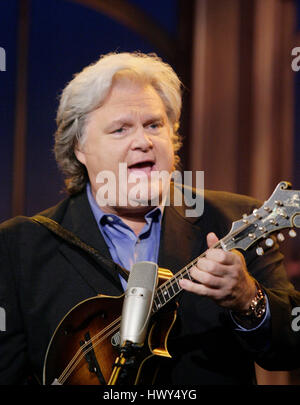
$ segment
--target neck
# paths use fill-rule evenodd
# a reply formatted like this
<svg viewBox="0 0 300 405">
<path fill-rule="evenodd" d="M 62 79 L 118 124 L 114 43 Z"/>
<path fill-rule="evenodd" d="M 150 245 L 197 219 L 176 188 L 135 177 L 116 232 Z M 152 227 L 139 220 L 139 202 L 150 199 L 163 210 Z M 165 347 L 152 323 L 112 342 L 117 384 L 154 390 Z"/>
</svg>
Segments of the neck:
<svg viewBox="0 0 300 405">
<path fill-rule="evenodd" d="M 146 214 L 155 208 L 155 206 L 150 206 L 152 205 L 134 207 L 132 206 L 113 206 L 108 205 L 104 206 L 101 206 L 101 209 L 104 213 L 117 215 L 123 222 L 131 228 L 136 235 L 140 235 L 139 234 L 146 223 L 145 216 Z M 94 199 L 96 202 L 95 190 L 91 189 Z M 163 204 L 158 206 L 162 209 Z"/>
<path fill-rule="evenodd" d="M 150 206 L 144 207 L 117 207 L 105 206 L 101 207 L 102 211 L 108 214 L 112 214 L 116 215 L 127 225 L 131 228 L 136 235 L 139 235 L 145 224 L 146 224 L 145 215 L 155 207 Z"/>
</svg>

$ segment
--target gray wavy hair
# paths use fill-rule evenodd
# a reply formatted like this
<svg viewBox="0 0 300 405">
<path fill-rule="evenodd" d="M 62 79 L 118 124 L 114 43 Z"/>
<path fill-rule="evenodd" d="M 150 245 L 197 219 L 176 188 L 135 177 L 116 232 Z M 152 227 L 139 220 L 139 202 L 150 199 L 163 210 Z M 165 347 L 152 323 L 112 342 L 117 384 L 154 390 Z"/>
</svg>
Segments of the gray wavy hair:
<svg viewBox="0 0 300 405">
<path fill-rule="evenodd" d="M 137 79 L 153 86 L 163 101 L 172 131 L 172 139 L 174 150 L 176 167 L 180 160 L 177 153 L 181 146 L 181 139 L 178 132 L 182 101 L 181 94 L 181 82 L 171 66 L 164 62 L 155 54 L 131 53 L 111 53 L 101 57 L 97 62 L 86 67 L 70 81 L 62 92 L 56 118 L 57 128 L 55 135 L 54 151 L 57 163 L 66 177 L 65 182 L 68 193 L 75 194 L 82 191 L 88 181 L 88 175 L 85 166 L 77 160 L 74 151 L 77 144 L 84 142 L 85 126 L 89 114 L 103 103 L 113 84 L 114 79 L 119 73 L 123 76 L 130 76 L 134 75 Z"/>
</svg>

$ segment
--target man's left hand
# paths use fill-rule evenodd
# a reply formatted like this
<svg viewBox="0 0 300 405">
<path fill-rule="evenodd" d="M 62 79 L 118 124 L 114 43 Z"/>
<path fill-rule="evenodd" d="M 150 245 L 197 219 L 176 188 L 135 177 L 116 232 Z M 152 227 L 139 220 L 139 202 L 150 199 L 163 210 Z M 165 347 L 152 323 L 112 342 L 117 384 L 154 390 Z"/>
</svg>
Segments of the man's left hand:
<svg viewBox="0 0 300 405">
<path fill-rule="evenodd" d="M 184 279 L 179 282 L 181 286 L 184 290 L 189 291 L 202 296 L 206 296 L 212 299 L 220 306 L 236 311 L 241 311 L 248 310 L 251 302 L 256 293 L 256 287 L 255 282 L 248 272 L 246 264 L 243 256 L 240 252 L 233 250 L 228 252 L 218 248 L 213 248 L 218 239 L 214 233 L 207 234 L 207 243 L 209 248 L 206 252 L 205 256 L 198 259 L 197 264 L 190 269 L 190 274 L 193 280 Z"/>
</svg>

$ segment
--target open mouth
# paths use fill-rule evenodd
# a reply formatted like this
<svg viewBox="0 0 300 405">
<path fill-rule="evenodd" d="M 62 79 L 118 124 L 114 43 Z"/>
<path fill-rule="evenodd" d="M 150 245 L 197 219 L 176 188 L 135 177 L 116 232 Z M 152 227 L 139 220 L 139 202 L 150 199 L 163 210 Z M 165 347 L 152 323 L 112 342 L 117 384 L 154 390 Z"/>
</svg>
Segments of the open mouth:
<svg viewBox="0 0 300 405">
<path fill-rule="evenodd" d="M 145 162 L 141 162 L 133 164 L 127 167 L 130 173 L 136 172 L 134 173 L 141 173 L 150 174 L 152 170 L 155 170 L 155 165 L 153 161 L 143 161 Z"/>
</svg>

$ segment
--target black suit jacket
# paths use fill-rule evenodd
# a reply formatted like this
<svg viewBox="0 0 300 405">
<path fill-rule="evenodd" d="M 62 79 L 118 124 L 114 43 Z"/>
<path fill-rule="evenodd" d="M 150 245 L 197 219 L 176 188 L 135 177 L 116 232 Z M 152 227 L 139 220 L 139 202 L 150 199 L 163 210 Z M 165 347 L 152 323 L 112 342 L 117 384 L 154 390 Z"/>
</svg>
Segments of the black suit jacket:
<svg viewBox="0 0 300 405">
<path fill-rule="evenodd" d="M 6 311 L 6 332 L 0 332 L 0 384 L 22 384 L 29 373 L 33 373 L 41 382 L 43 363 L 47 347 L 55 328 L 66 313 L 80 301 L 98 294 L 119 295 L 123 292 L 118 275 L 113 266 L 100 266 L 85 252 L 66 243 L 43 227 L 26 217 L 17 217 L 0 225 L 0 306 Z M 249 384 L 253 382 L 253 360 L 258 361 L 261 365 L 270 369 L 286 369 L 300 366 L 293 353 L 300 348 L 295 333 L 291 333 L 291 308 L 300 304 L 299 296 L 288 281 L 282 263 L 282 256 L 275 246 L 259 259 L 252 248 L 245 255 L 249 270 L 265 288 L 270 303 L 272 324 L 269 349 L 263 353 L 254 349 L 253 340 L 262 332 L 237 333 L 227 312 L 209 299 L 186 292 L 179 294 L 178 318 L 169 338 L 169 349 L 173 356 L 172 360 L 163 360 L 159 382 L 170 382 L 174 384 Z M 229 193 L 206 191 L 204 214 L 195 218 L 186 218 L 185 207 L 166 206 L 163 215 L 158 265 L 171 269 L 175 273 L 206 249 L 206 234 L 212 230 L 221 238 L 230 230 L 232 221 L 239 219 L 244 212 L 249 213 L 259 202 L 250 198 Z M 86 192 L 67 198 L 55 207 L 41 213 L 53 219 L 110 259 L 110 253 L 98 228 L 87 199 Z"/>
</svg>

